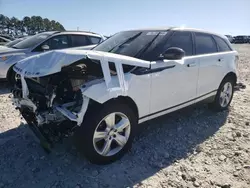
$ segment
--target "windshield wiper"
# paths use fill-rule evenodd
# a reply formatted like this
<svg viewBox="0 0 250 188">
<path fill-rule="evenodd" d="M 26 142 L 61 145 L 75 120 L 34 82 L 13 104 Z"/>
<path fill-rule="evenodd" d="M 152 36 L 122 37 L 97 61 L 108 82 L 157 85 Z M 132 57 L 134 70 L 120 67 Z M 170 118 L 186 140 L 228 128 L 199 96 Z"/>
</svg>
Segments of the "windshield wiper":
<svg viewBox="0 0 250 188">
<path fill-rule="evenodd" d="M 160 32 L 146 45 L 145 46 L 145 47 L 138 51 L 140 52 L 136 53 L 135 57 L 137 57 L 146 51 L 152 44 L 160 34 L 162 32 Z"/>
<path fill-rule="evenodd" d="M 113 51 L 115 48 L 120 48 L 118 47 L 122 46 L 127 43 L 132 41 L 142 34 L 142 32 L 139 33 L 127 39 L 126 41 L 119 45 L 114 46 L 113 48 L 108 51 L 109 52 Z"/>
</svg>

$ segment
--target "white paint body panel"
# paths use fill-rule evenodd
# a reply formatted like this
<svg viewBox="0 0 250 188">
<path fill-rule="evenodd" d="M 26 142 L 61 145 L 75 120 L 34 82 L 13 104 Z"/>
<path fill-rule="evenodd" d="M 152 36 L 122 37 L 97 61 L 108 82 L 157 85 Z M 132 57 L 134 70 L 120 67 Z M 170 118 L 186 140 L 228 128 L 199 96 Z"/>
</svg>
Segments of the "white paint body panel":
<svg viewBox="0 0 250 188">
<path fill-rule="evenodd" d="M 236 69 L 235 58 L 235 57 L 237 53 L 236 51 L 230 51 L 232 52 L 218 53 L 195 56 L 193 57 L 196 57 L 199 64 L 199 71 L 197 95 L 200 96 L 212 91 L 218 89 L 219 86 L 221 82 L 224 77 L 228 72 L 232 72 L 237 73 Z"/>
<path fill-rule="evenodd" d="M 153 73 L 151 74 L 152 78 L 151 95 L 151 103 L 150 112 L 152 113 L 169 108 L 176 105 L 190 100 L 195 98 L 197 94 L 196 92 L 198 75 L 198 65 L 197 58 L 193 57 L 186 57 L 181 60 L 177 61 L 172 61 L 166 60 L 163 62 L 156 62 L 156 66 L 157 65 L 165 64 L 165 66 L 174 65 L 175 67 L 163 70 L 164 71 Z M 188 64 L 193 64 L 193 67 L 188 67 Z"/>
<path fill-rule="evenodd" d="M 113 62 L 115 59 L 118 63 L 122 63 L 130 65 L 145 67 L 150 67 L 150 62 L 126 56 L 109 53 L 105 52 L 86 50 L 74 50 L 68 49 L 66 50 L 58 50 L 50 51 L 40 54 L 29 57 L 18 62 L 14 67 L 14 69 L 17 73 L 22 74 L 22 70 L 25 69 L 24 76 L 29 77 L 39 77 L 48 75 L 56 73 L 61 71 L 61 68 L 69 65 L 81 59 L 86 59 L 87 57 L 91 59 L 95 59 L 103 61 L 109 61 Z"/>
<path fill-rule="evenodd" d="M 134 101 L 138 108 L 139 116 L 139 123 L 182 108 L 211 96 L 215 95 L 220 83 L 226 74 L 230 72 L 236 73 L 235 55 L 238 53 L 234 51 L 223 53 L 219 53 L 204 55 L 186 57 L 181 60 L 175 61 L 150 62 L 126 56 L 103 52 L 83 50 L 60 50 L 56 51 L 52 51 L 27 58 L 16 65 L 14 70 L 22 75 L 22 77 L 36 77 L 48 75 L 60 72 L 62 67 L 67 66 L 81 59 L 88 58 L 95 60 L 99 60 L 101 64 L 104 76 L 104 80 L 100 80 L 92 84 L 89 84 L 86 88 L 82 88 L 83 95 L 100 103 L 104 103 L 109 100 L 121 96 L 128 96 Z M 172 68 L 168 68 L 161 71 L 141 75 L 137 75 L 130 73 L 124 73 L 122 69 L 122 64 L 130 65 L 152 69 L 163 68 L 169 66 L 175 66 Z M 108 64 L 108 62 L 114 62 L 117 72 L 117 76 L 111 76 Z M 216 60 L 221 57 L 224 61 L 218 63 Z M 187 67 L 189 63 L 191 66 Z"/>
</svg>

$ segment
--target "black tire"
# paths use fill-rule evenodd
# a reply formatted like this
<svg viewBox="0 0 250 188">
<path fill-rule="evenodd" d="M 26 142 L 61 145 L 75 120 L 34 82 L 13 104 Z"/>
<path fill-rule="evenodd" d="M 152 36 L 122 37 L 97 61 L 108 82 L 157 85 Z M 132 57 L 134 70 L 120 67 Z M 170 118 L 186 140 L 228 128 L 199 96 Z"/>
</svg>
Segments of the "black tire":
<svg viewBox="0 0 250 188">
<path fill-rule="evenodd" d="M 214 103 L 210 103 L 209 105 L 211 108 L 212 109 L 216 111 L 222 111 L 228 109 L 228 107 L 229 107 L 233 97 L 234 91 L 235 82 L 233 78 L 229 77 L 226 77 L 221 83 L 217 91 L 217 93 L 213 102 Z M 232 91 L 230 99 L 228 103 L 224 106 L 221 105 L 221 101 L 219 100 L 221 100 L 220 95 L 223 90 L 224 85 L 228 83 L 230 83 L 232 87 Z"/>
<path fill-rule="evenodd" d="M 12 87 L 15 85 L 16 81 L 15 76 L 16 78 L 16 73 L 13 69 L 13 67 L 11 67 L 9 71 L 7 76 L 7 80 L 8 84 Z"/>
<path fill-rule="evenodd" d="M 135 133 L 135 129 L 138 121 L 136 115 L 133 111 L 128 105 L 121 103 L 117 101 L 111 101 L 113 102 L 108 102 L 103 105 L 94 106 L 90 106 L 90 107 L 86 113 L 84 120 L 81 126 L 75 130 L 74 135 L 74 140 L 77 148 L 91 163 L 98 164 L 108 164 L 113 162 L 123 157 L 126 152 L 131 148 Z M 99 154 L 95 149 L 93 142 L 93 138 L 95 130 L 98 125 L 103 119 L 105 117 L 114 112 L 119 112 L 125 114 L 128 118 L 130 122 L 130 134 L 128 139 L 126 143 L 121 150 L 117 153 L 111 156 L 104 156 Z"/>
</svg>

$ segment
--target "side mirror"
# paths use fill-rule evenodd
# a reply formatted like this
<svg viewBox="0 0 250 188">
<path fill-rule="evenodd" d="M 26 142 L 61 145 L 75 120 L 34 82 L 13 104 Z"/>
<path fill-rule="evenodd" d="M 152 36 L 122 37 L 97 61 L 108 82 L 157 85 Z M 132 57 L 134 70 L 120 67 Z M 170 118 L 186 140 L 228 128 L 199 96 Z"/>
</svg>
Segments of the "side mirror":
<svg viewBox="0 0 250 188">
<path fill-rule="evenodd" d="M 51 48 L 47 45 L 44 45 L 40 48 L 43 48 L 41 49 L 45 51 L 50 49 Z"/>
<path fill-rule="evenodd" d="M 163 55 L 162 53 L 159 57 L 160 60 L 166 59 L 169 60 L 178 60 L 182 59 L 185 55 L 185 51 L 183 49 L 176 47 L 171 47 L 167 49 Z"/>
</svg>

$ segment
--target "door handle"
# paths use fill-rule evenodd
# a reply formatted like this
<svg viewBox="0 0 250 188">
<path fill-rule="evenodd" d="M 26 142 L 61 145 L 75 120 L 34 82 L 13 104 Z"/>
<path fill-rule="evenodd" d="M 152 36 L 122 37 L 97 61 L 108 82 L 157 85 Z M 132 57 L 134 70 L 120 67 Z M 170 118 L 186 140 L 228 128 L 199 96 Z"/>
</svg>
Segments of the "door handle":
<svg viewBox="0 0 250 188">
<path fill-rule="evenodd" d="M 187 67 L 192 67 L 196 66 L 196 63 L 191 63 L 187 64 Z"/>
</svg>

